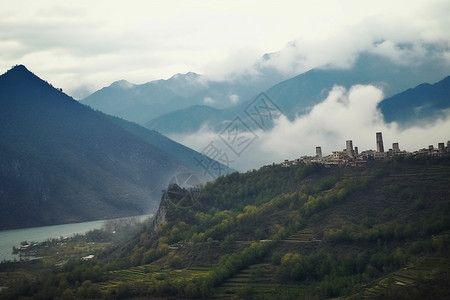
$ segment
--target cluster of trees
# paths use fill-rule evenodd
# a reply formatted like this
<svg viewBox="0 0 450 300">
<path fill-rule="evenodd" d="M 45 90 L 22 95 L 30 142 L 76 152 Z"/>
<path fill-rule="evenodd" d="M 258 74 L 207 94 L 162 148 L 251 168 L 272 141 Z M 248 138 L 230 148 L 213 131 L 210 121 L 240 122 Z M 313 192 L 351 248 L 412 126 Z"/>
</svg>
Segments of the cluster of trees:
<svg viewBox="0 0 450 300">
<path fill-rule="evenodd" d="M 433 236 L 417 240 L 402 247 L 396 247 L 391 244 L 386 244 L 377 248 L 376 250 L 370 250 L 353 254 L 331 254 L 328 252 L 321 252 L 314 254 L 306 255 L 302 255 L 298 253 L 288 253 L 284 254 L 277 252 L 273 253 L 272 258 L 272 263 L 279 266 L 277 275 L 281 280 L 296 281 L 309 283 L 316 287 L 320 295 L 327 297 L 336 297 L 349 293 L 347 292 L 358 290 L 358 287 L 379 277 L 390 273 L 403 267 L 425 255 L 433 255 L 437 253 L 448 253 L 450 246 L 450 237 L 447 235 Z M 390 294 L 381 294 L 380 299 L 384 296 L 388 298 L 398 294 L 393 288 L 387 292 Z M 417 278 L 417 282 L 421 284 L 421 278 Z"/>
<path fill-rule="evenodd" d="M 260 205 L 281 194 L 287 191 L 293 187 L 294 183 L 300 181 L 295 174 L 304 168 L 311 168 L 306 165 L 301 165 L 295 168 L 285 168 L 280 166 L 263 168 L 257 171 L 255 170 L 244 173 L 234 173 L 224 177 L 220 177 L 213 183 L 207 184 L 202 192 L 198 209 L 205 210 L 203 206 L 210 207 L 214 207 L 220 210 L 241 210 L 248 205 Z"/>
<path fill-rule="evenodd" d="M 281 257 L 279 253 L 274 253 L 271 261 L 279 265 L 278 276 L 283 280 L 307 282 L 311 283 L 315 282 L 320 294 L 327 297 L 335 297 L 340 296 L 351 290 L 357 290 L 358 286 L 405 266 L 412 258 L 413 247 L 417 247 L 417 244 L 406 249 L 398 247 L 394 248 L 384 247 L 374 252 L 367 251 L 363 253 L 334 255 L 324 252 L 308 255 L 303 255 L 296 253 L 288 253 Z M 438 247 L 436 241 L 427 240 L 425 244 L 430 251 L 447 248 L 449 244 L 447 240 L 440 240 Z"/>
<path fill-rule="evenodd" d="M 303 215 L 310 216 L 316 213 L 329 207 L 334 204 L 343 200 L 352 192 L 358 190 L 363 190 L 369 186 L 370 182 L 374 178 L 370 178 L 347 179 L 339 180 L 335 176 L 331 177 L 327 177 L 320 181 L 314 187 L 314 193 L 308 196 L 308 200 L 307 201 L 302 209 Z M 319 193 L 330 188 L 334 187 L 330 192 L 326 193 Z"/>
<path fill-rule="evenodd" d="M 2 295 L 2 299 L 14 299 L 26 297 L 31 297 L 34 299 L 54 299 L 60 297 L 63 299 L 94 298 L 102 296 L 97 287 L 93 286 L 93 282 L 97 282 L 105 279 L 105 267 L 93 262 L 81 262 L 77 260 L 71 260 L 66 263 L 62 269 L 58 270 L 56 269 L 48 271 L 42 270 L 40 276 L 37 280 L 32 280 L 26 277 L 20 280 L 16 285 L 13 290 L 9 289 Z"/>
<path fill-rule="evenodd" d="M 404 224 L 400 224 L 396 222 L 371 226 L 370 221 L 364 222 L 363 221 L 362 226 L 352 225 L 344 225 L 341 229 L 335 230 L 327 230 L 324 236 L 326 240 L 333 242 L 376 242 L 380 241 L 385 242 L 397 241 L 410 238 L 425 237 L 435 233 L 450 229 L 450 217 L 445 215 L 440 215 L 438 216 L 434 216 L 424 219 L 420 219 Z"/>
</svg>

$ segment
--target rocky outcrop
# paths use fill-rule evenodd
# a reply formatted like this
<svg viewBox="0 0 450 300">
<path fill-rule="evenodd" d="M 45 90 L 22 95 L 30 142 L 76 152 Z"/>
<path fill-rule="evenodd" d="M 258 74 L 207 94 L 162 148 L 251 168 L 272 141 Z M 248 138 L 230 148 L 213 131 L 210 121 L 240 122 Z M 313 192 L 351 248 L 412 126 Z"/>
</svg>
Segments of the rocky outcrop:
<svg viewBox="0 0 450 300">
<path fill-rule="evenodd" d="M 166 218 L 168 203 L 166 200 L 166 197 L 167 191 L 163 191 L 163 195 L 162 195 L 160 204 L 154 219 L 153 222 L 153 226 L 152 224 L 153 231 L 159 226 L 166 224 L 167 220 Z"/>
<path fill-rule="evenodd" d="M 190 196 L 190 192 L 186 189 L 181 187 L 177 184 L 174 183 L 169 185 L 167 190 L 164 190 L 159 207 L 154 219 L 153 224 L 153 230 L 159 226 L 163 225 L 167 223 L 167 213 L 170 206 L 180 206 L 186 198 Z"/>
</svg>

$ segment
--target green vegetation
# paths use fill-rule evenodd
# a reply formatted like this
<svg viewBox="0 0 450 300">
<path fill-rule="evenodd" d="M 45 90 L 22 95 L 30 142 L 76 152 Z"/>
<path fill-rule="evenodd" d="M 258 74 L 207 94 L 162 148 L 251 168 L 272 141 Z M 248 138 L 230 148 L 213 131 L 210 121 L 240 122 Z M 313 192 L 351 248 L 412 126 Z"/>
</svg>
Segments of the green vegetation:
<svg viewBox="0 0 450 300">
<path fill-rule="evenodd" d="M 374 162 L 363 168 L 340 167 L 326 168 L 320 165 L 300 165 L 288 167 L 265 167 L 242 174 L 234 173 L 206 185 L 192 207 L 184 208 L 161 203 L 167 222 L 156 227 L 147 225 L 127 242 L 116 243 L 90 261 L 70 260 L 61 266 L 41 268 L 39 275 L 35 269 L 28 278 L 19 279 L 1 294 L 5 299 L 31 296 L 37 299 L 60 298 L 95 298 L 116 299 L 137 297 L 182 298 L 284 299 L 343 297 L 377 299 L 412 299 L 445 298 L 449 291 L 450 241 L 450 196 L 448 183 L 450 179 L 450 159 L 426 159 L 426 161 L 397 160 L 393 162 Z M 90 234 L 92 238 L 105 239 L 99 232 Z"/>
</svg>

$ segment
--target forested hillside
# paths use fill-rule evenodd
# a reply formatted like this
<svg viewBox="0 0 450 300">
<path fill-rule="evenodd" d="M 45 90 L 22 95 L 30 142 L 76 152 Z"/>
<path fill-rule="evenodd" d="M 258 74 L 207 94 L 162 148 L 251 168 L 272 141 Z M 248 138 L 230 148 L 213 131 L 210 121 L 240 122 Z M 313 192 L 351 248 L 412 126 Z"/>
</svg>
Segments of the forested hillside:
<svg viewBox="0 0 450 300">
<path fill-rule="evenodd" d="M 234 173 L 206 185 L 199 194 L 190 194 L 176 186 L 171 186 L 161 201 L 158 221 L 142 231 L 127 243 L 105 253 L 90 262 L 71 261 L 47 279 L 37 279 L 9 290 L 9 295 L 16 298 L 20 293 L 54 297 L 61 294 L 92 298 L 157 297 L 163 299 L 183 298 L 282 299 L 351 297 L 357 299 L 443 299 L 449 294 L 450 240 L 450 160 L 446 158 L 424 158 L 418 159 L 397 159 L 387 162 L 373 162 L 364 167 L 344 167 L 326 168 L 321 165 L 270 166 L 242 174 Z M 182 205 L 183 197 L 195 195 L 193 205 Z"/>
<path fill-rule="evenodd" d="M 0 229 L 40 226 L 112 218 L 156 212 L 159 203 L 160 191 L 166 186 L 172 176 L 179 172 L 205 172 L 196 165 L 195 159 L 200 154 L 165 137 L 158 133 L 141 128 L 137 125 L 114 119 L 81 104 L 27 70 L 25 66 L 17 66 L 0 77 Z"/>
</svg>

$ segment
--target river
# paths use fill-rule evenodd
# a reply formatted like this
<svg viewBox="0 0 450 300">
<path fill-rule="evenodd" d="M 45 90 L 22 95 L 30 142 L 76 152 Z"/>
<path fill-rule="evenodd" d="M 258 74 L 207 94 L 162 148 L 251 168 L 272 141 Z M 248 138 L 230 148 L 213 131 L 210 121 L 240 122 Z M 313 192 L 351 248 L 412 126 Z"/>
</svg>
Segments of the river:
<svg viewBox="0 0 450 300">
<path fill-rule="evenodd" d="M 49 239 L 63 237 L 71 237 L 77 234 L 84 234 L 89 231 L 95 229 L 100 229 L 107 220 L 96 221 L 47 226 L 0 231 L 0 262 L 7 261 L 12 261 L 15 259 L 19 259 L 19 255 L 12 254 L 12 246 L 20 247 L 20 243 L 23 241 L 27 241 L 28 243 L 35 242 L 41 242 Z M 153 215 L 144 215 L 142 216 L 136 216 L 142 221 L 152 216 Z"/>
</svg>

